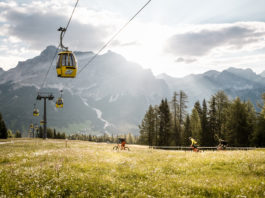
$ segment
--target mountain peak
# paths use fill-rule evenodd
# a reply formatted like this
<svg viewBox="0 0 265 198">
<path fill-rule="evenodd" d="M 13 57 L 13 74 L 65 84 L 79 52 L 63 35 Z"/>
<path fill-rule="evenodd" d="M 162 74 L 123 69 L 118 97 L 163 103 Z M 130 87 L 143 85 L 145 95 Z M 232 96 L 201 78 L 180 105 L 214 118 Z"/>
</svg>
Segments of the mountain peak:
<svg viewBox="0 0 265 198">
<path fill-rule="evenodd" d="M 231 67 L 223 71 L 227 71 L 234 74 L 244 75 L 249 74 L 254 75 L 252 74 L 256 75 L 256 74 L 253 70 L 249 68 L 245 69 Z"/>
<path fill-rule="evenodd" d="M 204 76 L 208 76 L 215 77 L 219 75 L 221 73 L 215 70 L 210 70 L 206 72 L 202 75 Z"/>
<path fill-rule="evenodd" d="M 55 46 L 51 45 L 49 46 L 47 46 L 46 49 L 41 52 L 40 56 L 50 56 L 54 55 L 57 50 L 57 48 Z"/>
</svg>

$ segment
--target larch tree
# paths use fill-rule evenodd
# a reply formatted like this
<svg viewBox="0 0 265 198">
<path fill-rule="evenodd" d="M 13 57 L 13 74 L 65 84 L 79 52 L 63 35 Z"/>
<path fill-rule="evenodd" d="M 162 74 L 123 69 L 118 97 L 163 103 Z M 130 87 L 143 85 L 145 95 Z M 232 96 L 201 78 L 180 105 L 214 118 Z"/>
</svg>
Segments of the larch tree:
<svg viewBox="0 0 265 198">
<path fill-rule="evenodd" d="M 207 143 L 209 132 L 208 114 L 207 105 L 205 98 L 203 101 L 202 113 L 201 120 L 201 127 L 202 131 L 201 136 L 201 145 L 207 145 Z"/>
<path fill-rule="evenodd" d="M 173 132 L 175 139 L 175 143 L 176 145 L 180 145 L 181 143 L 180 129 L 178 117 L 180 106 L 180 104 L 178 98 L 179 94 L 176 92 L 174 92 L 172 100 L 172 109 L 173 113 L 172 111 L 173 117 Z"/>
<path fill-rule="evenodd" d="M 189 137 L 193 136 L 192 135 L 191 127 L 190 118 L 188 114 L 187 114 L 184 124 L 183 140 L 183 145 L 186 146 L 190 145 L 190 142 Z"/>
<path fill-rule="evenodd" d="M 225 125 L 227 117 L 226 115 L 227 111 L 227 109 L 229 106 L 229 101 L 228 96 L 223 92 L 225 91 L 219 91 L 215 94 L 216 108 L 216 135 L 221 138 L 224 138 L 224 134 L 226 130 Z"/>
<path fill-rule="evenodd" d="M 187 113 L 186 111 L 187 107 L 188 97 L 185 92 L 181 90 L 179 94 L 179 107 L 178 114 L 179 126 L 179 130 L 180 136 L 182 136 L 183 130 L 182 131 L 184 120 L 184 119 Z"/>
</svg>

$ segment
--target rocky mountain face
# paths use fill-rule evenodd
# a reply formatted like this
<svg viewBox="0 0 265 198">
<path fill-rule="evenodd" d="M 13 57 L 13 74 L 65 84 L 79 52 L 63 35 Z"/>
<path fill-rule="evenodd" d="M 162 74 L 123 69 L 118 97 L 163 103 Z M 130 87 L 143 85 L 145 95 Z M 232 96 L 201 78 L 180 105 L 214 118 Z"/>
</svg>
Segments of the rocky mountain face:
<svg viewBox="0 0 265 198">
<path fill-rule="evenodd" d="M 223 90 L 232 98 L 239 96 L 245 100 L 251 99 L 254 104 L 259 100 L 262 93 L 265 92 L 265 78 L 262 74 L 258 75 L 249 69 L 245 70 L 241 69 L 230 68 L 221 72 L 211 71 L 198 75 L 191 75 L 181 78 L 174 78 L 164 74 L 157 77 L 149 70 L 143 69 L 140 65 L 126 60 L 120 55 L 110 51 L 97 57 L 91 64 L 87 65 L 88 61 L 94 54 L 91 52 L 74 52 L 78 61 L 79 69 L 86 67 L 75 79 L 68 79 L 58 78 L 56 74 L 55 60 L 49 72 L 43 88 L 39 90 L 46 75 L 52 60 L 56 52 L 55 46 L 48 46 L 40 55 L 32 59 L 18 63 L 17 67 L 9 70 L 0 72 L 0 112 L 2 112 L 9 128 L 14 129 L 27 130 L 30 123 L 39 123 L 41 117 L 35 119 L 32 115 L 33 105 L 38 92 L 52 92 L 57 97 L 59 97 L 59 89 L 64 91 L 64 109 L 55 109 L 55 100 L 48 102 L 48 125 L 62 131 L 71 133 L 75 132 L 97 134 L 109 133 L 110 134 L 118 134 L 131 132 L 138 133 L 138 127 L 147 109 L 150 104 L 159 104 L 162 98 L 166 97 L 170 100 L 174 91 L 182 90 L 187 93 L 189 100 L 189 109 L 191 109 L 195 101 L 199 100 L 208 99 L 219 90 Z M 40 110 L 41 115 L 43 111 L 43 102 L 37 102 L 37 106 Z"/>
<path fill-rule="evenodd" d="M 0 91 L 5 94 L 0 96 L 0 102 L 1 104 L 0 111 L 10 116 L 5 120 L 20 120 L 8 124 L 14 129 L 24 123 L 24 130 L 29 125 L 29 121 L 36 122 L 36 119 L 31 116 L 33 105 L 38 91 L 53 92 L 58 98 L 59 90 L 64 90 L 64 106 L 63 110 L 57 110 L 54 106 L 54 101 L 49 103 L 49 126 L 62 130 L 70 132 L 99 133 L 111 133 L 115 134 L 132 132 L 137 134 L 138 126 L 149 104 L 157 104 L 163 97 L 167 97 L 169 92 L 168 87 L 164 81 L 156 78 L 150 70 L 145 70 L 135 63 L 129 62 L 121 56 L 110 51 L 97 57 L 94 62 L 86 67 L 75 79 L 68 79 L 58 78 L 56 74 L 55 61 L 49 73 L 45 84 L 43 90 L 38 90 L 41 86 L 56 51 L 55 47 L 49 46 L 38 56 L 32 59 L 18 63 L 17 67 L 5 72 L 4 75 L 0 75 Z M 86 65 L 88 61 L 94 54 L 91 52 L 75 52 L 80 69 Z M 11 111 L 10 105 L 17 108 L 23 108 L 18 113 L 13 107 Z M 9 99 L 15 97 L 15 101 L 11 105 Z M 17 94 L 24 90 L 25 94 L 22 96 Z M 25 111 L 29 113 L 26 120 Z M 43 107 L 39 105 L 40 111 Z M 19 118 L 17 114 L 22 114 Z M 24 106 L 23 103 L 28 104 Z M 23 122 L 23 115 L 25 119 Z"/>
<path fill-rule="evenodd" d="M 4 73 L 5 72 L 0 66 L 0 75 Z"/>
<path fill-rule="evenodd" d="M 265 70 L 261 73 L 260 74 L 261 77 L 265 77 Z"/>
</svg>

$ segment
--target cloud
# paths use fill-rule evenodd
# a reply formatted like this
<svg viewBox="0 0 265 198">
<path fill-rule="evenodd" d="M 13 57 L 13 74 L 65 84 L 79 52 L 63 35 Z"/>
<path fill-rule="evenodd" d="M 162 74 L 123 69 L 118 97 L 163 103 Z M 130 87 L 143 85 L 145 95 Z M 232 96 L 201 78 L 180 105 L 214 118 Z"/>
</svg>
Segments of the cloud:
<svg viewBox="0 0 265 198">
<path fill-rule="evenodd" d="M 209 54 L 215 50 L 231 51 L 232 50 L 245 50 L 251 46 L 257 48 L 264 47 L 265 23 L 258 23 L 262 26 L 258 26 L 257 23 L 234 23 L 236 24 L 225 24 L 215 25 L 201 26 L 199 31 L 195 31 L 195 30 L 180 34 L 176 34 L 169 38 L 166 45 L 166 52 L 179 56 L 204 56 Z"/>
<path fill-rule="evenodd" d="M 174 61 L 176 62 L 180 62 L 178 63 L 183 62 L 187 64 L 197 61 L 197 59 L 193 58 L 187 58 L 179 57 Z"/>
<path fill-rule="evenodd" d="M 46 1 L 42 6 L 33 8 L 36 2 L 27 5 L 25 4 L 20 5 L 12 3 L 0 4 L 0 19 L 5 23 L 0 31 L 0 35 L 5 35 L 8 39 L 12 37 L 14 40 L 22 42 L 27 45 L 32 49 L 37 50 L 41 50 L 50 44 L 57 45 L 59 42 L 59 37 L 60 33 L 56 30 L 61 26 L 65 26 L 68 21 L 69 17 L 64 11 L 69 11 L 71 7 L 57 7 L 50 1 Z M 76 18 L 74 16 L 64 38 L 64 44 L 70 48 L 68 49 L 89 50 L 95 50 L 101 47 L 110 34 L 109 33 L 112 29 L 111 25 L 106 24 L 96 25 L 92 23 L 84 23 Z"/>
</svg>

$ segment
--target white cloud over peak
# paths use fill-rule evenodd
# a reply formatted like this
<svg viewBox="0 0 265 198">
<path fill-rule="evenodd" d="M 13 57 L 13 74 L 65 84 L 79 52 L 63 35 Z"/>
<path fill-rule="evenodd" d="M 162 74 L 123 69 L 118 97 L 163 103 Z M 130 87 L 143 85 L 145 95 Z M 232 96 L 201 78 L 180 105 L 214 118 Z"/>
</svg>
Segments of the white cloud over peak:
<svg viewBox="0 0 265 198">
<path fill-rule="evenodd" d="M 184 33 L 178 33 L 170 37 L 167 43 L 166 47 L 166 51 L 177 56 L 182 56 L 197 57 L 204 56 L 220 51 L 224 52 L 227 51 L 245 51 L 259 49 L 265 47 L 264 34 L 265 36 L 265 23 L 261 22 L 240 22 L 242 23 L 224 24 L 200 25 L 193 26 L 195 28 Z"/>
</svg>

